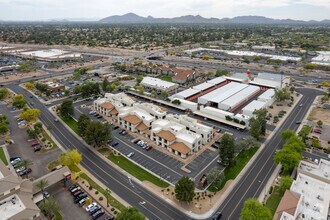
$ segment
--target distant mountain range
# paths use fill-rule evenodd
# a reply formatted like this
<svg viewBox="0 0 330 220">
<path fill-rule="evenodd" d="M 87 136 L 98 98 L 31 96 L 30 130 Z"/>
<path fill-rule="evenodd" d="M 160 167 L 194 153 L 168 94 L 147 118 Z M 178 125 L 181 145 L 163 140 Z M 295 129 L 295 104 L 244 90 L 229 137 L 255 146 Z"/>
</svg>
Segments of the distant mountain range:
<svg viewBox="0 0 330 220">
<path fill-rule="evenodd" d="M 191 24 L 195 23 L 214 24 L 330 24 L 330 20 L 328 19 L 320 21 L 310 20 L 311 21 L 306 21 L 287 19 L 274 19 L 261 16 L 240 16 L 232 18 L 224 18 L 220 19 L 216 18 L 205 18 L 199 15 L 195 16 L 193 15 L 189 15 L 171 18 L 155 18 L 151 16 L 145 17 L 140 16 L 133 13 L 126 13 L 128 14 L 109 16 L 98 21 L 102 23 L 117 24 L 121 24 L 128 23 L 126 24 L 141 23 L 173 23 L 171 24 L 180 23 L 186 23 Z"/>
</svg>

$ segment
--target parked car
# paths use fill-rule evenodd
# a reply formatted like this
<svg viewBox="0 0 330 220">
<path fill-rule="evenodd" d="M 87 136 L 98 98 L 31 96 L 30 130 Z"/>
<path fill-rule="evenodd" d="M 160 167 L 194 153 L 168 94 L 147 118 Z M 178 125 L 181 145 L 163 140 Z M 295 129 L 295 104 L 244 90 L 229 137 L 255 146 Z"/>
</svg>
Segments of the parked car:
<svg viewBox="0 0 330 220">
<path fill-rule="evenodd" d="M 217 131 L 217 133 L 221 133 L 222 130 L 221 129 L 217 129 L 216 133 Z"/>
<path fill-rule="evenodd" d="M 49 102 L 44 105 L 48 106 L 53 105 L 51 104 L 53 103 Z"/>
<path fill-rule="evenodd" d="M 90 115 L 96 114 L 96 112 L 94 111 L 90 111 L 89 114 Z"/>
<path fill-rule="evenodd" d="M 20 157 L 12 157 L 14 158 L 10 158 L 10 162 L 13 166 L 14 165 L 22 160 L 21 159 Z"/>
<path fill-rule="evenodd" d="M 136 144 L 141 140 L 139 139 L 138 139 L 133 142 L 135 144 Z"/>
<path fill-rule="evenodd" d="M 79 187 L 76 187 L 69 191 L 72 193 L 72 194 L 78 190 L 82 189 L 78 186 Z"/>
<path fill-rule="evenodd" d="M 13 164 L 13 167 L 16 169 L 22 166 L 23 165 L 23 161 L 21 160 L 17 162 L 18 163 Z"/>
<path fill-rule="evenodd" d="M 106 216 L 103 220 L 114 220 L 114 216 L 110 215 Z"/>
<path fill-rule="evenodd" d="M 74 203 L 77 203 L 81 200 L 85 198 L 87 198 L 87 194 L 85 193 L 83 193 L 81 194 L 74 199 Z"/>
<path fill-rule="evenodd" d="M 73 194 L 72 192 L 73 197 L 76 197 L 82 193 L 84 192 L 80 189 L 78 190 L 76 190 Z"/>
<path fill-rule="evenodd" d="M 96 201 L 95 203 L 94 201 L 93 203 L 89 205 L 84 209 L 88 212 L 93 208 L 93 207 L 97 205 Z"/>
<path fill-rule="evenodd" d="M 126 135 L 127 133 L 127 131 L 124 131 L 120 134 L 122 135 Z"/>
<path fill-rule="evenodd" d="M 21 166 L 23 167 L 18 167 L 20 168 L 16 169 L 16 173 L 18 173 L 26 169 L 26 167 L 25 166 Z"/>
<path fill-rule="evenodd" d="M 135 153 L 133 152 L 130 153 L 126 156 L 129 158 L 133 157 Z"/>
<path fill-rule="evenodd" d="M 322 134 L 322 130 L 318 128 L 314 128 L 313 132 L 314 130 L 314 133 Z"/>
<path fill-rule="evenodd" d="M 45 191 L 43 193 L 44 198 L 49 198 L 50 196 L 49 192 Z"/>
<path fill-rule="evenodd" d="M 153 147 L 149 145 L 146 149 L 146 151 L 148 151 L 152 149 L 153 149 Z"/>
<path fill-rule="evenodd" d="M 78 203 L 78 204 L 81 208 L 86 202 L 86 200 L 88 197 L 81 199 Z"/>
<path fill-rule="evenodd" d="M 35 146 L 34 147 L 34 152 L 40 151 L 42 148 L 42 146 L 41 145 L 37 145 Z"/>
<path fill-rule="evenodd" d="M 102 216 L 103 214 L 104 216 L 104 212 L 105 213 L 103 209 L 102 209 L 98 211 L 92 215 L 92 219 L 95 220 Z"/>
<path fill-rule="evenodd" d="M 99 114 L 95 114 L 94 117 L 96 117 L 101 116 Z"/>
<path fill-rule="evenodd" d="M 28 174 L 32 172 L 32 170 L 33 169 L 30 168 L 26 169 L 20 172 L 19 175 L 19 176 L 23 176 Z"/>
<path fill-rule="evenodd" d="M 214 142 L 211 146 L 216 149 L 218 149 L 220 147 L 215 143 Z"/>
<path fill-rule="evenodd" d="M 116 142 L 115 142 L 110 146 L 114 147 L 118 145 L 120 143 Z"/>
<path fill-rule="evenodd" d="M 113 129 L 114 130 L 118 129 L 120 127 L 118 126 L 114 126 Z"/>
<path fill-rule="evenodd" d="M 217 212 L 213 215 L 212 220 L 217 220 L 221 219 L 222 215 L 222 212 Z"/>
<path fill-rule="evenodd" d="M 100 115 L 95 118 L 99 119 L 104 118 L 102 117 L 104 116 Z"/>
<path fill-rule="evenodd" d="M 69 191 L 73 190 L 73 189 L 78 187 L 78 184 L 75 184 L 71 185 L 68 189 Z"/>
<path fill-rule="evenodd" d="M 126 130 L 123 129 L 119 131 L 119 134 L 121 134 Z"/>
<path fill-rule="evenodd" d="M 141 147 L 144 149 L 146 149 L 148 146 L 148 144 L 146 143 Z"/>
<path fill-rule="evenodd" d="M 97 204 L 94 206 L 88 211 L 91 216 L 93 214 L 102 208 Z"/>
</svg>

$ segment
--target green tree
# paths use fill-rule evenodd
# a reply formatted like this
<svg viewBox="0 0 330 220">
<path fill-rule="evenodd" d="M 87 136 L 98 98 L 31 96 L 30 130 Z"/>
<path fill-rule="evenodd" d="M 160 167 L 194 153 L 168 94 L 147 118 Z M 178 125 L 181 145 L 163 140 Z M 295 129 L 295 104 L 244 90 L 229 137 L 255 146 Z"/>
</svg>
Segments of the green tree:
<svg viewBox="0 0 330 220">
<path fill-rule="evenodd" d="M 37 66 L 35 62 L 31 61 L 25 61 L 21 63 L 20 62 L 18 69 L 18 71 L 23 72 L 31 72 L 36 70 L 37 68 Z"/>
<path fill-rule="evenodd" d="M 250 132 L 253 137 L 258 140 L 260 136 L 261 135 L 265 135 L 266 131 L 266 122 L 267 122 L 266 118 L 267 114 L 267 110 L 265 108 L 257 110 L 253 113 L 254 115 L 255 116 L 250 119 Z"/>
<path fill-rule="evenodd" d="M 254 220 L 258 219 L 263 220 L 272 220 L 272 216 L 271 212 L 268 208 L 264 206 L 256 199 L 249 199 L 244 202 L 244 205 L 240 215 L 240 220 Z"/>
<path fill-rule="evenodd" d="M 41 210 L 49 219 L 53 219 L 57 212 L 59 212 L 60 208 L 59 203 L 55 200 L 52 198 L 50 198 L 39 206 Z"/>
<path fill-rule="evenodd" d="M 213 168 L 212 168 L 206 176 L 206 177 L 208 184 L 210 184 L 216 186 L 220 185 L 225 178 L 223 171 L 222 172 L 219 168 L 215 167 Z"/>
<path fill-rule="evenodd" d="M 292 130 L 287 130 L 283 132 L 282 131 L 281 138 L 285 141 L 291 140 L 289 139 L 295 136 L 295 132 Z"/>
<path fill-rule="evenodd" d="M 280 89 L 276 89 L 275 92 L 275 100 L 279 102 L 282 101 L 291 99 L 290 98 L 290 93 L 287 88 L 284 88 Z"/>
<path fill-rule="evenodd" d="M 181 104 L 181 101 L 177 99 L 176 99 L 172 101 L 172 104 L 179 105 Z"/>
<path fill-rule="evenodd" d="M 106 188 L 105 192 L 104 190 L 104 195 L 106 199 L 107 205 L 107 207 L 109 207 L 109 203 L 111 192 L 109 188 Z"/>
<path fill-rule="evenodd" d="M 176 199 L 180 200 L 178 201 L 190 202 L 192 201 L 195 195 L 194 189 L 195 191 L 194 182 L 188 177 L 184 176 L 176 183 L 175 188 L 175 193 Z"/>
<path fill-rule="evenodd" d="M 136 78 L 137 84 L 140 84 L 142 82 L 143 78 L 143 76 L 142 75 L 138 75 Z"/>
<path fill-rule="evenodd" d="M 291 187 L 293 180 L 290 176 L 282 176 L 280 180 L 279 189 L 280 193 L 283 194 L 284 194 L 285 191 Z"/>
<path fill-rule="evenodd" d="M 18 108 L 21 109 L 27 104 L 27 101 L 25 100 L 23 95 L 21 94 L 16 95 L 13 99 L 13 103 L 12 104 L 13 106 Z"/>
<path fill-rule="evenodd" d="M 6 88 L 1 88 L 0 91 L 0 100 L 2 101 L 8 97 L 9 93 L 8 89 Z"/>
<path fill-rule="evenodd" d="M 247 137 L 243 140 L 240 141 L 237 145 L 238 151 L 243 150 L 248 150 L 248 149 L 257 147 L 259 148 L 261 144 L 259 144 L 261 143 L 254 138 L 255 137 L 249 136 Z"/>
<path fill-rule="evenodd" d="M 61 164 L 68 167 L 71 171 L 71 172 L 75 173 L 79 171 L 78 169 L 78 165 L 79 165 L 82 159 L 82 155 L 75 149 L 76 150 L 71 150 L 64 153 L 61 153 L 59 157 L 60 164 Z"/>
<path fill-rule="evenodd" d="M 227 70 L 218 69 L 217 71 L 216 69 L 216 74 L 215 75 L 216 77 L 225 76 L 229 74 L 229 71 Z"/>
<path fill-rule="evenodd" d="M 286 148 L 283 148 L 275 154 L 274 159 L 275 163 L 277 164 L 281 164 L 286 172 L 290 172 L 291 171 L 298 165 L 300 160 L 301 160 L 301 154 Z"/>
<path fill-rule="evenodd" d="M 133 207 L 130 207 L 125 209 L 117 215 L 116 219 L 119 220 L 145 220 L 145 216 L 141 213 L 138 211 L 139 210 Z"/>
<path fill-rule="evenodd" d="M 49 185 L 47 181 L 42 179 L 38 181 L 35 185 L 42 193 L 44 204 L 45 202 L 44 191 L 47 186 Z"/>
<path fill-rule="evenodd" d="M 140 86 L 137 86 L 136 88 L 139 94 L 144 94 L 144 88 L 141 84 Z"/>
<path fill-rule="evenodd" d="M 108 91 L 107 87 L 110 85 L 110 84 L 107 78 L 105 78 L 102 83 L 102 87 L 103 91 Z"/>
<path fill-rule="evenodd" d="M 221 141 L 219 147 L 219 156 L 222 164 L 225 165 L 231 166 L 234 165 L 235 153 L 235 145 L 234 138 L 230 135 L 226 133 L 222 136 Z"/>
<path fill-rule="evenodd" d="M 36 121 L 39 116 L 40 116 L 41 112 L 39 109 L 27 109 L 21 113 L 19 117 L 25 120 L 29 123 Z"/>
<path fill-rule="evenodd" d="M 318 119 L 317 124 L 320 128 L 322 128 L 323 122 L 320 120 L 319 121 Z"/>
<path fill-rule="evenodd" d="M 74 112 L 73 101 L 68 99 L 63 101 L 59 108 L 60 115 L 65 118 L 69 118 L 73 116 L 74 114 Z"/>
<path fill-rule="evenodd" d="M 86 136 L 85 135 L 85 132 L 88 126 L 91 121 L 88 115 L 84 114 L 81 114 L 79 118 L 77 123 L 78 127 L 78 134 L 82 137 Z"/>
<path fill-rule="evenodd" d="M 95 147 L 100 147 L 106 145 L 108 141 L 112 139 L 112 134 L 111 129 L 108 123 L 103 124 L 98 121 L 93 121 L 91 122 L 90 122 L 85 131 L 85 141 L 89 144 Z"/>
<path fill-rule="evenodd" d="M 2 134 L 6 133 L 9 129 L 8 130 L 9 121 L 8 121 L 6 116 L 4 115 L 0 114 L 0 134 Z"/>
<path fill-rule="evenodd" d="M 162 90 L 161 95 L 164 99 L 168 98 L 168 93 L 165 91 L 163 91 Z"/>
</svg>

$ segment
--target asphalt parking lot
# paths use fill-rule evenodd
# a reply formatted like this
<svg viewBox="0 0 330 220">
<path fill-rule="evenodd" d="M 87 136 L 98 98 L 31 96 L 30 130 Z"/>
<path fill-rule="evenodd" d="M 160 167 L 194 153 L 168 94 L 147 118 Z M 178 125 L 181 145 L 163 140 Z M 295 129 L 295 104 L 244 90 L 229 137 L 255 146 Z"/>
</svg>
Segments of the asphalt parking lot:
<svg viewBox="0 0 330 220">
<path fill-rule="evenodd" d="M 58 183 L 46 189 L 55 200 L 59 202 L 61 212 L 63 219 L 67 219 L 68 220 L 73 219 L 86 220 L 90 220 L 91 218 L 89 214 L 81 207 L 74 203 L 73 198 L 71 194 L 67 189 L 63 187 L 62 183 Z"/>
<path fill-rule="evenodd" d="M 33 164 L 29 166 L 32 170 L 28 177 L 32 177 L 36 179 L 50 172 L 47 168 L 48 163 L 54 160 L 56 160 L 61 152 L 60 149 L 53 150 L 53 151 L 41 154 L 34 152 L 30 145 L 29 139 L 26 132 L 27 128 L 19 128 L 17 124 L 16 118 L 13 118 L 21 113 L 18 111 L 11 111 L 11 109 L 4 104 L 0 104 L 0 114 L 6 115 L 10 123 L 9 128 L 11 132 L 11 138 L 15 143 L 7 147 L 10 157 L 19 156 L 23 159 L 30 160 Z"/>
</svg>

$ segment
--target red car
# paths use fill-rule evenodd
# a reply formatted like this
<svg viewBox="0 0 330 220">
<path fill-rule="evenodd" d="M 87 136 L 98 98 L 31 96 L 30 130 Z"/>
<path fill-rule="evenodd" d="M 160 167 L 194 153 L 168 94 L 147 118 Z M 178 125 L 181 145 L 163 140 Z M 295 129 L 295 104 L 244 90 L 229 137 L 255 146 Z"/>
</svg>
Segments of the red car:
<svg viewBox="0 0 330 220">
<path fill-rule="evenodd" d="M 148 146 L 146 149 L 146 151 L 148 151 L 152 149 L 153 147 L 152 146 Z"/>
</svg>

